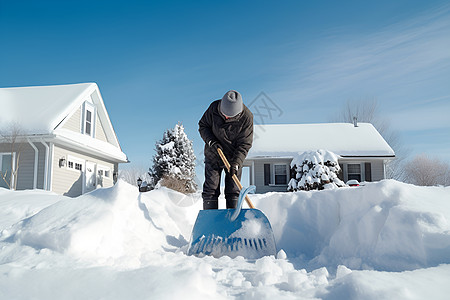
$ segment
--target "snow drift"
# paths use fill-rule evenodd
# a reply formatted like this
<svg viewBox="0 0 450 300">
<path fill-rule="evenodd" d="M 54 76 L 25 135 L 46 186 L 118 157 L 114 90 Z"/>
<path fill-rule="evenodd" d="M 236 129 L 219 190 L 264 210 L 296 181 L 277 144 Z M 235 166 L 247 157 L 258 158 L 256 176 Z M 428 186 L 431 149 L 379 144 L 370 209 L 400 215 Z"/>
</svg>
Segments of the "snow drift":
<svg viewBox="0 0 450 300">
<path fill-rule="evenodd" d="M 419 187 L 388 180 L 375 183 L 368 183 L 364 186 L 321 191 L 288 193 L 275 193 L 253 196 L 257 207 L 265 211 L 273 227 L 278 246 L 286 251 L 290 257 L 301 257 L 310 267 L 325 266 L 330 267 L 342 264 L 355 269 L 371 269 L 391 271 L 400 271 L 435 266 L 444 263 L 450 263 L 450 188 L 428 187 Z"/>
<path fill-rule="evenodd" d="M 279 252 L 277 257 L 267 257 L 257 260 L 206 257 L 198 258 L 185 255 L 193 224 L 199 210 L 202 206 L 200 194 L 186 196 L 167 189 L 160 189 L 139 195 L 136 188 L 120 181 L 112 188 L 98 190 L 74 199 L 40 191 L 12 192 L 0 188 L 0 299 L 54 298 L 77 299 L 96 299 L 104 297 L 111 299 L 172 299 L 176 297 L 202 299 L 240 298 L 245 299 L 283 298 L 330 299 L 375 299 L 380 298 L 416 299 L 429 294 L 435 299 L 445 299 L 450 291 L 445 283 L 450 277 L 450 187 L 424 188 L 387 180 L 359 187 L 320 191 L 250 195 L 254 204 L 266 214 L 273 228 Z"/>
<path fill-rule="evenodd" d="M 66 253 L 79 258 L 94 260 L 101 264 L 116 264 L 118 259 L 129 258 L 136 258 L 150 251 L 172 251 L 187 243 L 184 237 L 189 237 L 191 222 L 186 219 L 185 209 L 172 202 L 179 200 L 181 194 L 163 189 L 149 193 L 152 197 L 144 200 L 136 188 L 123 182 L 119 182 L 116 186 L 108 189 L 100 189 L 86 195 L 74 199 L 65 197 L 61 200 L 41 210 L 36 214 L 22 220 L 7 230 L 10 234 L 7 240 L 38 249 L 49 249 L 62 253 Z M 2 239 L 7 234 L 3 232 Z"/>
</svg>

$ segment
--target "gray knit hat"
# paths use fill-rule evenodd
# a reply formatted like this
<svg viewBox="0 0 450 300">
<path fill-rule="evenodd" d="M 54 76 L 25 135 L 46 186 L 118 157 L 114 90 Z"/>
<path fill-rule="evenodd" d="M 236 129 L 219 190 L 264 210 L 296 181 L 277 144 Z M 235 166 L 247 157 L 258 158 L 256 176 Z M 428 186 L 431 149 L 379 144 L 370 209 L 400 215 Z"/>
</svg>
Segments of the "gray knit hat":
<svg viewBox="0 0 450 300">
<path fill-rule="evenodd" d="M 229 117 L 233 117 L 239 114 L 243 109 L 243 102 L 240 93 L 234 90 L 230 90 L 225 94 L 221 100 L 220 107 L 221 112 L 225 115 Z"/>
</svg>

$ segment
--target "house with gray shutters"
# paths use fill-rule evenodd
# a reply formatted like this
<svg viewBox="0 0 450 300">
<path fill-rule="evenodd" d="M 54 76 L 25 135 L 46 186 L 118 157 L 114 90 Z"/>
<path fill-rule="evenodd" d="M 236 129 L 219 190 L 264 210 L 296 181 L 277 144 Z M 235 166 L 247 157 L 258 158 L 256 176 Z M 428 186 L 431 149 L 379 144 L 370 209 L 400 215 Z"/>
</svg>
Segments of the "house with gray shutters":
<svg viewBox="0 0 450 300">
<path fill-rule="evenodd" d="M 246 170 L 242 173 L 249 176 L 248 182 L 256 187 L 257 194 L 273 191 L 286 191 L 291 177 L 290 164 L 295 155 L 299 153 L 321 149 L 331 151 L 340 156 L 339 161 L 342 170 L 339 178 L 345 182 L 352 179 L 362 182 L 378 181 L 386 178 L 385 172 L 387 163 L 396 157 L 393 150 L 371 123 L 354 123 L 356 124 L 344 123 L 298 124 L 280 124 L 254 125 L 254 138 L 253 145 L 244 163 Z"/>
<path fill-rule="evenodd" d="M 0 178 L 0 187 L 9 188 L 15 180 L 17 190 L 36 189 L 51 191 L 59 194 L 75 197 L 101 187 L 111 187 L 117 179 L 119 163 L 128 163 L 127 156 L 122 152 L 119 142 L 106 109 L 97 84 L 93 83 L 82 83 L 65 85 L 0 88 L 0 160 L 0 171 L 4 178 Z M 11 145 L 11 126 L 18 128 L 20 132 L 14 136 L 15 144 Z"/>
</svg>

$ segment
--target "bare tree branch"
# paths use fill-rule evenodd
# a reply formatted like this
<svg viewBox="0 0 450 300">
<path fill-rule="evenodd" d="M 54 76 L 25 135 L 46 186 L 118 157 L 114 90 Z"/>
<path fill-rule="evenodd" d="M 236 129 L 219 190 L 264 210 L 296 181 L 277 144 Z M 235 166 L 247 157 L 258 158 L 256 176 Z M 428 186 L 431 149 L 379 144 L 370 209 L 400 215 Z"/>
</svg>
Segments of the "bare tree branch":
<svg viewBox="0 0 450 300">
<path fill-rule="evenodd" d="M 353 118 L 356 117 L 359 122 L 371 123 L 378 131 L 393 149 L 397 157 L 389 163 L 386 170 L 386 174 L 387 178 L 391 178 L 399 180 L 404 180 L 404 171 L 403 167 L 404 161 L 408 156 L 411 151 L 404 145 L 398 132 L 392 129 L 389 120 L 382 116 L 379 110 L 378 101 L 374 98 L 365 98 L 361 99 L 348 99 L 343 107 L 335 116 L 331 118 L 331 122 L 342 122 L 353 123 Z"/>
<path fill-rule="evenodd" d="M 422 186 L 432 186 L 439 185 L 450 186 L 450 165 L 444 162 L 437 159 L 433 159 L 429 158 L 426 154 L 420 154 L 410 161 L 405 164 L 405 176 L 406 182 L 417 185 Z"/>
<path fill-rule="evenodd" d="M 128 167 L 125 169 L 120 169 L 119 172 L 119 179 L 121 179 L 130 184 L 133 185 L 137 186 L 137 179 L 140 178 L 144 181 L 145 181 L 149 184 L 152 184 L 152 179 L 148 172 L 147 168 L 142 166 L 137 166 L 139 167 L 134 166 L 136 167 Z"/>
<path fill-rule="evenodd" d="M 11 189 L 16 190 L 17 186 L 18 176 L 20 161 L 21 152 L 25 144 L 18 140 L 25 134 L 20 124 L 16 122 L 14 122 L 3 128 L 0 132 L 0 141 L 5 144 L 10 146 L 9 147 L 11 157 L 10 168 L 10 174 L 8 179 L 8 171 L 2 172 L 4 171 L 0 170 L 0 174 L 3 180 L 8 186 Z"/>
</svg>

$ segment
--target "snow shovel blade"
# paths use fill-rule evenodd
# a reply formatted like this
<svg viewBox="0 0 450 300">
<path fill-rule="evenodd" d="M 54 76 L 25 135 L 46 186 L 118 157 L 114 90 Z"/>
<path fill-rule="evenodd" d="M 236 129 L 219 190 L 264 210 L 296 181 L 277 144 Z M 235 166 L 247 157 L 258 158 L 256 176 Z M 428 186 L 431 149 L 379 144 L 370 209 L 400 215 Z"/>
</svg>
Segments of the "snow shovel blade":
<svg viewBox="0 0 450 300">
<path fill-rule="evenodd" d="M 214 209 L 199 211 L 193 230 L 188 250 L 188 255 L 202 256 L 203 255 L 210 255 L 217 258 L 226 255 L 232 258 L 239 256 L 249 259 L 255 259 L 276 254 L 276 246 L 271 226 L 266 216 L 259 209 L 242 209 L 234 221 L 230 221 L 235 209 Z"/>
</svg>

